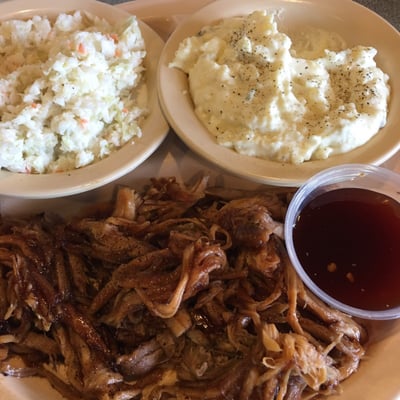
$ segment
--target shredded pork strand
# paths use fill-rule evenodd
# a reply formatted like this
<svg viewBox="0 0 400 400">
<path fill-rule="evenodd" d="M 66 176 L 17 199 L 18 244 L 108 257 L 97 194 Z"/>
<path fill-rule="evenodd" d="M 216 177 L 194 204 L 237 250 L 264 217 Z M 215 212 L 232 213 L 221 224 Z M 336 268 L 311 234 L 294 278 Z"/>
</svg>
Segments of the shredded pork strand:
<svg viewBox="0 0 400 400">
<path fill-rule="evenodd" d="M 112 205 L 66 221 L 58 216 L 45 214 L 23 219 L 2 218 L 0 222 L 0 371 L 5 375 L 20 377 L 35 375 L 45 377 L 66 399 L 127 400 L 266 399 L 298 399 L 338 393 L 341 382 L 356 372 L 365 352 L 366 333 L 362 326 L 350 317 L 328 307 L 309 292 L 295 273 L 287 255 L 281 233 L 289 195 L 280 192 L 253 193 L 249 198 L 224 198 L 224 191 L 207 188 L 207 177 L 202 177 L 192 185 L 179 184 L 175 178 L 153 179 L 141 193 L 126 187 L 120 189 Z"/>
</svg>

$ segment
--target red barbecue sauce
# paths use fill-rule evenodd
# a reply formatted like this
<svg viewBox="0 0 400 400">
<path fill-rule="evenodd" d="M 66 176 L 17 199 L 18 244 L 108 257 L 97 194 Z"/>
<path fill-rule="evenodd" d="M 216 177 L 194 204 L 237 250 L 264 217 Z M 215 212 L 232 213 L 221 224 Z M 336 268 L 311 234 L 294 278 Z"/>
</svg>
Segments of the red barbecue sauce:
<svg viewBox="0 0 400 400">
<path fill-rule="evenodd" d="M 383 310 L 400 305 L 400 204 L 395 200 L 385 195 L 367 189 L 343 188 L 321 194 L 307 204 L 300 214 L 294 228 L 293 238 L 295 250 L 303 267 L 315 284 L 332 297 L 344 303 L 358 308 L 372 310 Z"/>
</svg>

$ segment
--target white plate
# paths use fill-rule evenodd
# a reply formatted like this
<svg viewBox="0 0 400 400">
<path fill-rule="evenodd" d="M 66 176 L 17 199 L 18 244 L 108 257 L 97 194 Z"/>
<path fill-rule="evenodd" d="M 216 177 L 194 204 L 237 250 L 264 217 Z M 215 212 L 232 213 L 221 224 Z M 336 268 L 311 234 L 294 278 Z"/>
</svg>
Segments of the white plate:
<svg viewBox="0 0 400 400">
<path fill-rule="evenodd" d="M 354 2 L 348 1 L 332 2 L 316 0 L 312 1 L 271 0 L 267 2 L 263 0 L 222 0 L 210 4 L 182 21 L 167 41 L 160 59 L 158 82 L 161 105 L 167 119 L 174 130 L 191 149 L 203 157 L 228 171 L 258 182 L 282 186 L 298 186 L 311 176 L 325 168 L 344 163 L 382 164 L 397 152 L 400 147 L 400 112 L 400 76 L 398 72 L 398 62 L 400 58 L 400 34 L 388 23 L 371 11 Z M 334 156 L 326 160 L 306 162 L 300 165 L 286 164 L 245 156 L 217 144 L 215 139 L 194 114 L 192 102 L 189 94 L 186 74 L 176 68 L 169 68 L 168 64 L 172 61 L 179 44 L 184 38 L 194 35 L 203 27 L 210 24 L 218 19 L 247 14 L 257 9 L 283 10 L 278 22 L 279 29 L 289 34 L 305 24 L 337 32 L 343 36 L 349 46 L 359 44 L 370 45 L 378 48 L 377 63 L 391 78 L 392 93 L 387 125 L 371 140 L 363 146 L 346 154 Z"/>
<path fill-rule="evenodd" d="M 200 171 L 212 175 L 211 184 L 248 189 L 258 189 L 259 185 L 229 174 L 190 151 L 175 135 L 169 135 L 157 151 L 133 171 L 114 182 L 84 193 L 63 198 L 40 200 L 13 199 L 0 196 L 0 212 L 7 214 L 18 214 L 39 212 L 46 210 L 61 212 L 66 214 L 77 213 L 80 208 L 90 206 L 95 201 L 104 201 L 109 199 L 113 192 L 115 185 L 124 184 L 140 187 L 152 176 L 176 176 L 180 179 L 189 179 Z M 343 395 L 328 398 L 334 400 L 400 400 L 400 386 L 398 376 L 400 353 L 400 320 L 385 322 L 374 322 L 370 324 L 371 342 L 366 358 L 361 364 L 360 370 L 343 383 Z M 160 33 L 164 33 L 166 38 L 175 27 L 174 23 L 181 21 L 186 12 L 192 12 L 211 0 L 135 0 L 117 6 L 122 9 L 138 16 Z M 50 387 L 46 380 L 38 378 L 15 379 L 0 376 L 0 400 L 63 400 L 60 395 Z M 394 157 L 390 162 L 390 167 L 400 171 L 400 157 Z"/>
<path fill-rule="evenodd" d="M 140 26 L 146 45 L 147 55 L 145 61 L 147 85 L 148 85 L 150 114 L 142 125 L 143 135 L 132 143 L 128 143 L 105 159 L 85 167 L 63 173 L 43 174 L 26 174 L 12 173 L 4 170 L 0 171 L 0 193 L 4 195 L 15 196 L 27 198 L 50 198 L 74 194 L 89 190 L 98 187 L 114 180 L 126 174 L 138 166 L 145 160 L 157 149 L 168 133 L 169 127 L 160 109 L 157 96 L 156 75 L 159 56 L 164 44 L 160 36 L 144 23 L 140 21 Z M 0 4 L 0 19 L 25 18 L 38 14 L 54 16 L 60 13 L 79 9 L 88 11 L 112 22 L 116 22 L 129 16 L 125 11 L 104 3 L 88 0 L 70 0 L 66 1 L 42 0 L 35 1 L 34 8 L 30 0 L 15 0 Z"/>
</svg>

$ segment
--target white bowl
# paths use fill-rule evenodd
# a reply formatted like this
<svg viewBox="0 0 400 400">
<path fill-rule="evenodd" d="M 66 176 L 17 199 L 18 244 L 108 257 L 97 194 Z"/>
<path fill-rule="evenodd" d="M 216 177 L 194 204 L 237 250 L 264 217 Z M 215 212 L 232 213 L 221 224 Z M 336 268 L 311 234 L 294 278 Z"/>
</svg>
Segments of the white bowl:
<svg viewBox="0 0 400 400">
<path fill-rule="evenodd" d="M 164 44 L 161 38 L 150 28 L 144 23 L 139 21 L 141 30 L 146 44 L 147 55 L 145 61 L 150 113 L 142 125 L 143 136 L 132 143 L 128 143 L 105 159 L 84 167 L 63 173 L 41 174 L 24 174 L 9 172 L 4 170 L 0 170 L 0 194 L 10 196 L 26 198 L 51 198 L 80 193 L 102 186 L 130 172 L 148 158 L 159 146 L 167 135 L 169 127 L 159 107 L 156 80 L 158 60 Z M 38 15 L 56 16 L 62 12 L 68 12 L 76 10 L 84 10 L 113 22 L 129 17 L 131 14 L 105 3 L 89 0 L 72 0 L 66 1 L 38 0 L 33 3 L 29 0 L 12 0 L 0 4 L 0 20 L 15 18 L 23 19 Z"/>
<path fill-rule="evenodd" d="M 329 168 L 318 173 L 305 182 L 296 192 L 289 205 L 285 219 L 284 232 L 286 245 L 289 257 L 294 267 L 306 286 L 320 298 L 333 307 L 354 316 L 365 319 L 378 320 L 387 320 L 400 318 L 400 303 L 389 307 L 380 305 L 383 296 L 387 302 L 387 294 L 393 298 L 393 293 L 400 293 L 400 284 L 389 270 L 384 260 L 378 260 L 379 277 L 372 282 L 367 283 L 368 289 L 363 288 L 359 293 L 357 283 L 344 279 L 339 271 L 331 271 L 332 277 L 326 287 L 319 286 L 312 273 L 307 272 L 306 264 L 310 262 L 310 253 L 304 259 L 296 249 L 299 238 L 294 236 L 294 231 L 304 208 L 311 202 L 320 196 L 328 192 L 340 189 L 363 189 L 384 195 L 394 200 L 397 206 L 400 202 L 400 174 L 378 166 L 359 164 L 347 164 Z M 354 272 L 361 278 L 360 282 L 367 282 L 369 272 L 376 278 L 377 271 L 369 271 L 365 265 L 354 264 Z M 351 305 L 342 300 L 349 297 L 346 293 L 344 297 L 339 295 L 336 288 L 339 283 L 346 291 L 351 290 L 352 296 Z M 337 250 L 331 250 L 337 245 L 333 245 L 324 253 L 324 257 L 334 262 Z M 317 223 L 324 232 L 329 232 L 332 225 L 320 217 Z M 385 241 L 385 252 L 394 256 L 399 248 Z M 368 244 L 363 240 L 362 252 L 366 254 Z M 346 229 L 351 232 L 351 221 L 347 220 Z M 308 249 L 315 248 L 314 242 L 306 244 Z M 382 225 L 382 231 L 388 231 L 390 227 Z M 358 259 L 357 251 L 353 254 L 354 260 Z M 384 220 L 383 214 L 376 214 L 380 216 L 380 221 Z M 327 271 L 322 271 L 315 274 L 322 275 Z M 365 218 L 366 219 L 370 225 L 372 218 Z M 352 247 L 356 246 L 355 242 L 351 241 Z M 299 259 L 306 260 L 304 265 Z M 376 255 L 377 250 L 374 246 L 373 250 Z M 314 209 L 319 209 L 314 202 Z M 333 274 L 339 274 L 334 279 Z M 345 200 L 342 196 L 338 199 Z M 340 202 L 337 198 L 336 205 Z M 316 254 L 319 249 L 314 249 Z M 325 270 L 325 265 L 320 266 Z"/>
<path fill-rule="evenodd" d="M 263 0 L 220 0 L 206 6 L 182 21 L 167 41 L 160 59 L 158 75 L 158 83 L 161 105 L 165 115 L 171 126 L 184 142 L 195 152 L 228 171 L 257 182 L 282 186 L 299 186 L 307 179 L 319 171 L 332 166 L 347 163 L 358 163 L 379 165 L 387 160 L 397 152 L 400 147 L 400 112 L 400 76 L 398 72 L 398 63 L 400 59 L 400 33 L 386 21 L 370 10 L 350 0 L 342 0 L 334 2 L 315 0 L 272 0 L 267 2 Z M 167 65 L 172 61 L 180 43 L 184 38 L 195 35 L 203 27 L 224 18 L 248 14 L 253 11 L 262 9 L 273 10 L 282 10 L 278 22 L 278 29 L 289 34 L 305 24 L 339 33 L 344 38 L 349 47 L 358 44 L 373 46 L 378 50 L 376 61 L 379 67 L 390 76 L 391 95 L 387 125 L 366 144 L 348 153 L 331 157 L 326 160 L 308 161 L 299 165 L 287 164 L 259 159 L 238 154 L 234 151 L 217 144 L 214 138 L 194 114 L 192 101 L 189 94 L 186 74 L 176 68 L 171 68 Z"/>
</svg>

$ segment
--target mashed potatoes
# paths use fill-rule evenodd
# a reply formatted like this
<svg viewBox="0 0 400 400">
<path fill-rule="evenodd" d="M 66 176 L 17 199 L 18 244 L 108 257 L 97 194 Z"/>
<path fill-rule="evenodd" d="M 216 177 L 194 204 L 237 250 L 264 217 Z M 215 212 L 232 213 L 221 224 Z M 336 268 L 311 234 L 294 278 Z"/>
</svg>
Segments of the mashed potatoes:
<svg viewBox="0 0 400 400">
<path fill-rule="evenodd" d="M 0 167 L 15 172 L 40 173 L 65 171 L 81 167 L 105 157 L 133 138 L 141 135 L 140 123 L 147 113 L 146 85 L 143 79 L 143 62 L 145 55 L 145 45 L 136 18 L 131 18 L 116 26 L 86 13 L 76 12 L 72 14 L 61 14 L 54 20 L 38 16 L 28 20 L 10 20 L 0 23 Z"/>
<path fill-rule="evenodd" d="M 225 19 L 214 25 L 206 27 L 196 36 L 184 39 L 169 66 L 179 68 L 188 74 L 190 91 L 195 107 L 196 114 L 220 144 L 234 149 L 240 153 L 274 161 L 298 164 L 308 160 L 325 159 L 330 156 L 346 152 L 363 145 L 375 135 L 386 122 L 389 93 L 388 76 L 377 67 L 374 58 L 377 52 L 374 48 L 359 46 L 348 49 L 337 35 L 319 30 L 310 30 L 292 40 L 285 34 L 278 31 L 275 16 L 264 11 L 257 11 L 247 16 Z"/>
</svg>

